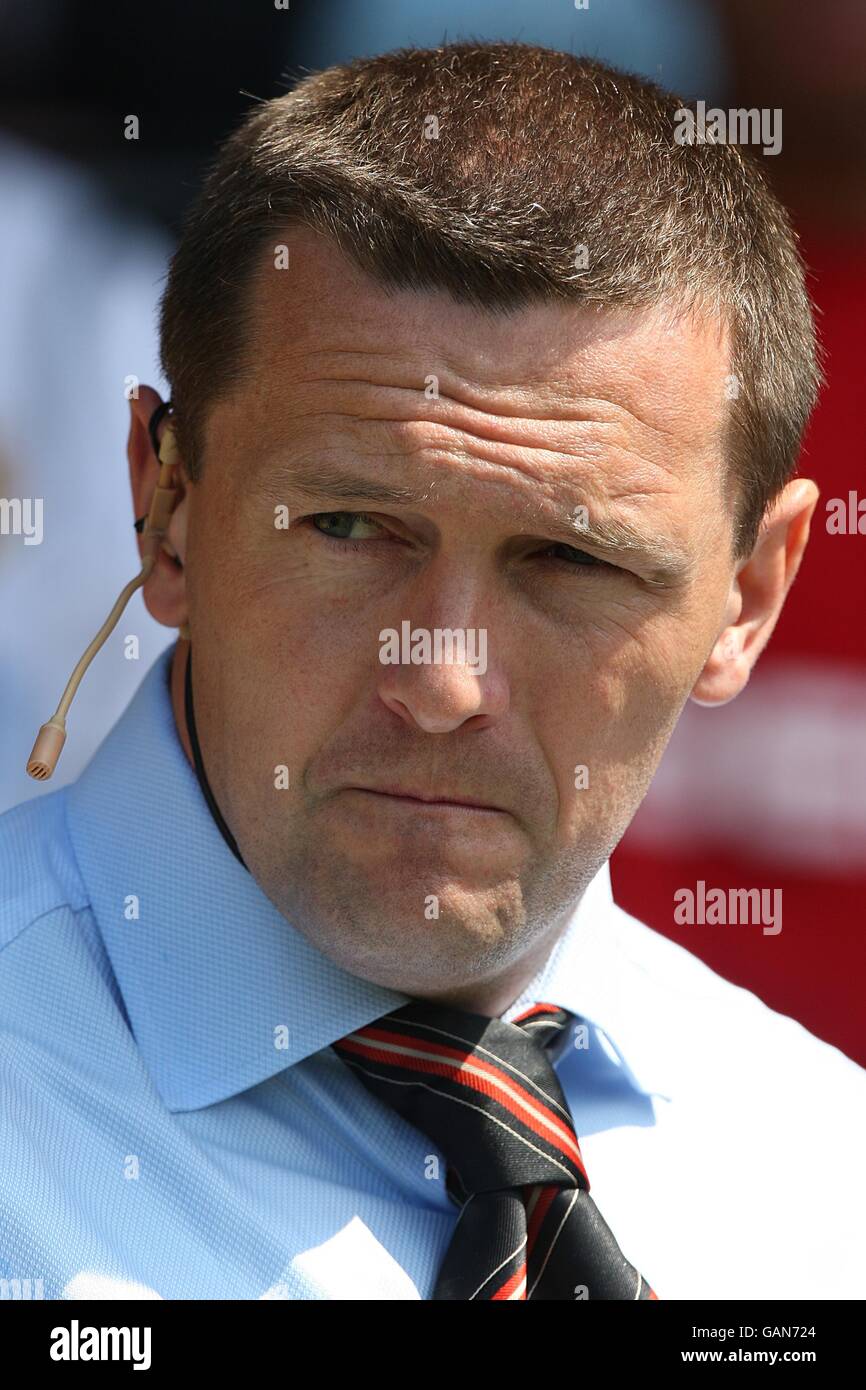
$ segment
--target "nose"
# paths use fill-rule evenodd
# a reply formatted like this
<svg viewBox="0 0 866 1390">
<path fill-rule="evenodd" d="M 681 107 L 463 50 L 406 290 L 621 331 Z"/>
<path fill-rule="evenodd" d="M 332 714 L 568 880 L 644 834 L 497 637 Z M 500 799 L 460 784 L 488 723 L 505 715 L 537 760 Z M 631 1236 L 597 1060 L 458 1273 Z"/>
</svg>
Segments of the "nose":
<svg viewBox="0 0 866 1390">
<path fill-rule="evenodd" d="M 489 661 L 486 629 L 418 629 L 405 621 L 397 631 L 401 641 L 386 643 L 380 651 L 380 661 L 385 654 L 400 659 L 383 661 L 378 688 L 383 704 L 414 729 L 429 733 L 446 733 L 466 726 L 479 729 L 488 727 L 504 714 L 508 704 L 507 682 L 503 670 Z"/>
</svg>

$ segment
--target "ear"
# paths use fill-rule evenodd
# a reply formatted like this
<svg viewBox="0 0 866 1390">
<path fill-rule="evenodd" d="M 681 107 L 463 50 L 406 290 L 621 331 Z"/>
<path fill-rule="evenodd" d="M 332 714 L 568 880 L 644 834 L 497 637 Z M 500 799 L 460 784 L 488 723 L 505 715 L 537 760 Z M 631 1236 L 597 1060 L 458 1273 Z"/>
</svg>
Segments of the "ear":
<svg viewBox="0 0 866 1390">
<path fill-rule="evenodd" d="M 769 640 L 801 561 L 808 539 L 811 520 L 819 495 L 817 486 L 809 479 L 795 479 L 788 483 L 766 513 L 754 548 L 749 557 L 741 562 L 733 579 L 726 607 L 724 624 L 690 696 L 697 704 L 707 706 L 723 704 L 735 697 L 746 685 L 755 663 Z"/>
<path fill-rule="evenodd" d="M 188 621 L 187 599 L 184 567 L 186 555 L 188 514 L 190 499 L 190 484 L 182 459 L 175 471 L 175 483 L 179 490 L 179 497 L 170 520 L 167 534 L 153 570 L 143 586 L 143 595 L 146 607 L 155 620 L 167 626 L 179 628 Z M 148 428 L 150 417 L 161 401 L 159 394 L 149 386 L 140 386 L 137 399 L 131 399 L 130 431 L 128 441 L 128 456 L 135 519 L 148 513 L 159 476 L 160 464 L 153 451 Z M 158 430 L 160 438 L 168 422 L 164 420 Z M 139 553 L 142 554 L 142 537 L 138 535 Z"/>
</svg>

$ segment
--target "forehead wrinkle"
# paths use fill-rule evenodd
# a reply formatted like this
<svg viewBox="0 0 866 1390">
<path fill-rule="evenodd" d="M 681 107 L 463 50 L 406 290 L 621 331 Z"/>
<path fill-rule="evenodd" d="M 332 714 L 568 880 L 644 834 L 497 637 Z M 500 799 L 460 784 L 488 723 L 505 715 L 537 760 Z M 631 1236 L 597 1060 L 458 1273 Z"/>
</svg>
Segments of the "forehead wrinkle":
<svg viewBox="0 0 866 1390">
<path fill-rule="evenodd" d="M 281 483 L 307 495 L 321 496 L 326 488 L 335 495 L 357 499 L 361 494 L 351 481 L 357 475 L 328 461 L 323 455 L 343 454 L 349 459 L 369 455 L 377 460 L 396 459 L 402 467 L 408 460 L 427 454 L 432 455 L 432 469 L 424 490 L 414 489 L 404 482 L 392 483 L 369 477 L 365 479 L 364 495 L 379 500 L 409 505 L 429 498 L 433 487 L 453 474 L 441 468 L 441 458 L 451 456 L 471 466 L 473 472 L 457 475 L 457 483 L 472 478 L 483 482 L 507 484 L 519 481 L 524 487 L 548 491 L 555 486 L 570 483 L 580 490 L 582 496 L 597 489 L 598 478 L 588 471 L 585 476 L 576 476 L 568 470 L 575 459 L 587 462 L 586 453 L 563 456 L 562 452 L 538 447 L 533 451 L 550 455 L 555 476 L 543 476 L 534 460 L 518 459 L 514 447 L 497 441 L 483 441 L 500 446 L 494 450 L 480 452 L 450 437 L 455 431 L 448 430 L 448 438 L 434 442 L 426 440 L 409 447 L 384 449 L 365 439 L 348 439 L 345 445 L 329 445 L 315 451 L 307 450 L 294 451 L 288 446 L 284 455 L 272 455 L 260 464 L 258 488 L 270 496 Z M 626 488 L 623 495 L 638 495 L 638 488 Z M 392 420 L 370 420 L 365 423 L 394 424 Z M 654 494 L 644 486 L 639 491 L 648 496 Z M 526 454 L 533 446 L 523 445 L 520 452 Z M 476 436 L 468 436 L 468 443 L 478 442 Z"/>
<path fill-rule="evenodd" d="M 369 478 L 368 498 L 407 505 L 429 500 L 435 486 L 452 475 L 442 467 L 442 457 L 451 456 L 470 467 L 456 478 L 457 484 L 474 476 L 488 482 L 509 484 L 548 492 L 564 484 L 573 492 L 568 503 L 584 502 L 601 491 L 604 504 L 627 497 L 651 497 L 676 491 L 679 481 L 673 469 L 629 447 L 606 447 L 599 440 L 570 441 L 570 446 L 556 448 L 484 438 L 438 421 L 384 417 L 337 416 L 345 434 L 345 442 L 327 445 L 315 452 L 294 450 L 287 440 L 285 456 L 266 457 L 260 466 L 260 476 L 276 470 L 274 478 L 307 494 L 322 495 L 325 469 L 329 467 L 329 485 L 339 497 L 358 499 L 358 489 L 351 486 L 351 478 L 337 477 L 335 469 L 324 456 L 344 454 L 349 461 L 361 456 L 397 461 L 402 473 L 409 459 L 431 454 L 431 468 L 423 490 L 413 489 L 405 481 L 387 482 Z M 595 464 L 602 458 L 614 465 L 606 471 Z M 315 461 L 310 468 L 302 463 L 308 458 Z M 611 497 L 610 487 L 618 489 Z M 317 417 L 306 415 L 307 422 Z"/>
<path fill-rule="evenodd" d="M 439 410 L 435 419 L 419 414 L 418 389 L 374 387 L 380 402 L 369 402 L 370 413 L 363 413 L 356 398 L 346 403 L 346 409 L 310 410 L 308 402 L 292 415 L 307 422 L 335 420 L 347 436 L 346 451 L 350 456 L 360 452 L 401 462 L 425 450 L 452 455 L 476 466 L 481 461 L 502 468 L 528 472 L 529 477 L 548 455 L 551 469 L 582 490 L 597 491 L 599 482 L 605 485 L 608 502 L 623 494 L 652 496 L 666 490 L 686 490 L 687 480 L 677 462 L 685 451 L 682 438 L 673 431 L 663 431 L 680 449 L 670 448 L 651 423 L 645 423 L 625 407 L 603 399 L 581 400 L 577 408 L 606 407 L 613 419 L 575 417 L 573 403 L 570 415 L 521 418 L 524 430 L 508 428 L 506 434 L 518 437 L 502 439 L 489 432 L 482 434 L 444 420 Z M 381 405 L 381 392 L 387 392 L 392 410 L 397 396 L 408 396 L 407 415 L 372 414 Z M 724 463 L 702 451 L 692 466 L 724 474 Z M 421 496 L 382 494 L 382 501 L 409 504 L 430 498 L 429 490 Z M 542 444 L 525 438 L 542 419 L 547 437 Z M 559 478 L 536 475 L 533 480 L 538 486 L 548 486 Z M 640 428 L 638 437 L 627 427 L 630 420 Z M 369 435 L 382 437 L 383 443 L 370 443 Z M 495 418 L 484 412 L 485 423 L 495 423 Z M 618 493 L 611 496 L 610 487 L 618 487 Z M 432 478 L 429 489 L 439 480 Z M 390 447 L 395 441 L 403 447 Z"/>
<path fill-rule="evenodd" d="M 623 483 L 623 492 L 650 496 L 665 489 L 648 487 L 650 472 L 666 480 L 669 491 L 683 484 L 665 455 L 665 462 L 641 451 L 633 441 L 623 440 L 606 441 L 592 435 L 599 421 L 586 422 L 589 427 L 583 439 L 556 439 L 540 444 L 482 436 L 437 420 L 412 418 L 363 417 L 363 425 L 379 425 L 388 444 L 398 443 L 397 449 L 372 445 L 361 430 L 352 439 L 350 426 L 357 422 L 349 420 L 350 441 L 345 448 L 348 454 L 360 451 L 381 458 L 409 459 L 429 452 L 435 458 L 449 455 L 486 473 L 492 481 L 502 474 L 521 478 L 543 489 L 564 481 L 587 492 Z M 609 464 L 606 477 L 604 463 Z"/>
<path fill-rule="evenodd" d="M 373 423 L 441 426 L 473 438 L 538 447 L 529 441 L 535 435 L 565 436 L 556 443 L 561 452 L 569 452 L 568 429 L 582 433 L 635 430 L 684 449 L 697 444 L 705 431 L 682 432 L 683 415 L 678 405 L 671 425 L 645 417 L 634 405 L 602 396 L 570 393 L 567 383 L 535 380 L 502 384 L 488 389 L 470 386 L 461 377 L 459 388 L 476 399 L 471 401 L 443 387 L 440 375 L 422 368 L 419 375 L 410 374 L 408 382 L 376 381 L 355 376 L 304 376 L 292 383 L 297 387 L 351 388 L 344 411 L 316 412 L 342 414 Z M 429 375 L 437 376 L 437 397 L 425 397 L 423 384 Z M 396 411 L 404 400 L 406 414 L 373 414 L 383 404 Z M 590 447 L 603 451 L 603 439 Z M 713 443 L 720 429 L 713 430 Z"/>
<path fill-rule="evenodd" d="M 388 365 L 387 379 L 375 379 L 368 370 L 362 375 L 326 370 L 325 374 L 300 374 L 293 378 L 292 385 L 350 386 L 399 396 L 408 392 L 412 401 L 448 402 L 466 411 L 492 417 L 538 419 L 569 419 L 567 411 L 570 404 L 595 403 L 595 397 L 582 398 L 575 390 L 575 384 L 563 377 L 547 378 L 536 373 L 505 379 L 502 374 L 506 364 L 498 358 L 489 384 L 467 376 L 439 358 L 436 349 L 419 354 L 416 368 L 405 353 L 395 357 L 392 350 L 363 352 L 346 348 L 345 353 L 365 359 L 369 357 L 385 359 Z M 432 399 L 423 395 L 429 376 L 436 377 L 438 395 Z M 296 355 L 306 368 L 312 358 L 332 356 L 330 351 L 326 353 L 307 352 Z M 542 410 L 537 415 L 532 412 L 533 396 Z M 603 398 L 597 398 L 601 404 L 610 404 Z M 562 415 L 555 409 L 562 404 Z"/>
<path fill-rule="evenodd" d="M 407 403 L 407 414 L 389 416 L 369 413 L 364 409 L 365 401 L 350 397 L 347 413 L 361 419 L 397 423 L 449 423 L 444 412 L 467 420 L 466 433 L 473 433 L 472 424 L 491 425 L 507 421 L 509 425 L 540 422 L 561 423 L 594 423 L 593 417 L 568 412 L 564 406 L 562 414 L 553 413 L 548 406 L 559 404 L 554 394 L 548 402 L 538 400 L 539 412 L 533 414 L 533 403 L 528 394 L 530 383 L 508 383 L 486 392 L 486 398 L 496 406 L 495 410 L 468 400 L 443 388 L 441 379 L 435 371 L 423 371 L 405 383 L 372 381 L 368 378 L 346 377 L 301 377 L 293 385 L 343 386 L 360 387 L 368 393 L 376 392 L 376 400 L 370 403 L 372 409 L 383 403 L 397 408 L 402 397 Z M 425 395 L 426 379 L 431 376 L 437 379 L 437 396 L 429 397 Z M 429 405 L 433 415 L 419 414 L 419 406 Z M 510 391 L 515 399 L 501 398 Z"/>
</svg>

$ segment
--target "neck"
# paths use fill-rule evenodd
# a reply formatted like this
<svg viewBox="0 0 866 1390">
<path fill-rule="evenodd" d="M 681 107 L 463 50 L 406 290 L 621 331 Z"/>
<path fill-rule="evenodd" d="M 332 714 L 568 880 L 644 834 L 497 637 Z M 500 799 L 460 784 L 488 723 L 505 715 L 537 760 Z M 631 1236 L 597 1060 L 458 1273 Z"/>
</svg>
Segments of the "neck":
<svg viewBox="0 0 866 1390">
<path fill-rule="evenodd" d="M 566 927 L 574 908 L 573 903 L 551 931 L 547 931 L 531 950 L 503 974 L 488 982 L 474 980 L 465 986 L 440 992 L 426 992 L 416 997 L 423 997 L 432 1001 L 492 1018 L 501 1016 L 516 1000 L 544 965 Z"/>
</svg>

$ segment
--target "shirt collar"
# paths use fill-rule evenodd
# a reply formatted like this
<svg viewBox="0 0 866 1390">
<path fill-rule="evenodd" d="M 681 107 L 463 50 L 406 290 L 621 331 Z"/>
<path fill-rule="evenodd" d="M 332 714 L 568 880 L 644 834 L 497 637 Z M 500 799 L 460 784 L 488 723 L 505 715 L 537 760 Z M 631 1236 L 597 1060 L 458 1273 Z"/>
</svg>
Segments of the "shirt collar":
<svg viewBox="0 0 866 1390">
<path fill-rule="evenodd" d="M 194 1110 L 223 1100 L 265 1080 L 408 1001 L 410 997 L 349 974 L 322 954 L 274 907 L 248 871 L 232 855 L 212 817 L 176 732 L 169 685 L 173 646 L 156 658 L 131 702 L 77 781 L 65 789 L 71 841 L 142 1058 L 165 1105 L 172 1111 Z M 609 929 L 616 913 L 606 864 L 584 895 L 545 966 L 503 1018 L 539 998 L 562 1006 L 612 1031 L 619 1047 L 629 1019 L 617 1007 L 617 990 L 603 987 L 611 968 Z M 631 1079 L 642 1090 L 647 1079 L 632 1070 Z M 636 1037 L 631 1058 L 644 1054 Z"/>
<path fill-rule="evenodd" d="M 646 1095 L 670 1096 L 671 1066 L 665 1004 L 654 976 L 648 970 L 644 952 L 633 951 L 635 936 L 651 949 L 670 945 L 642 924 L 629 917 L 614 903 L 609 868 L 607 862 L 587 887 L 543 967 L 502 1016 L 506 1022 L 538 1000 L 566 1009 L 601 1033 L 601 1044 L 613 1069 L 623 1075 L 634 1089 Z"/>
</svg>

